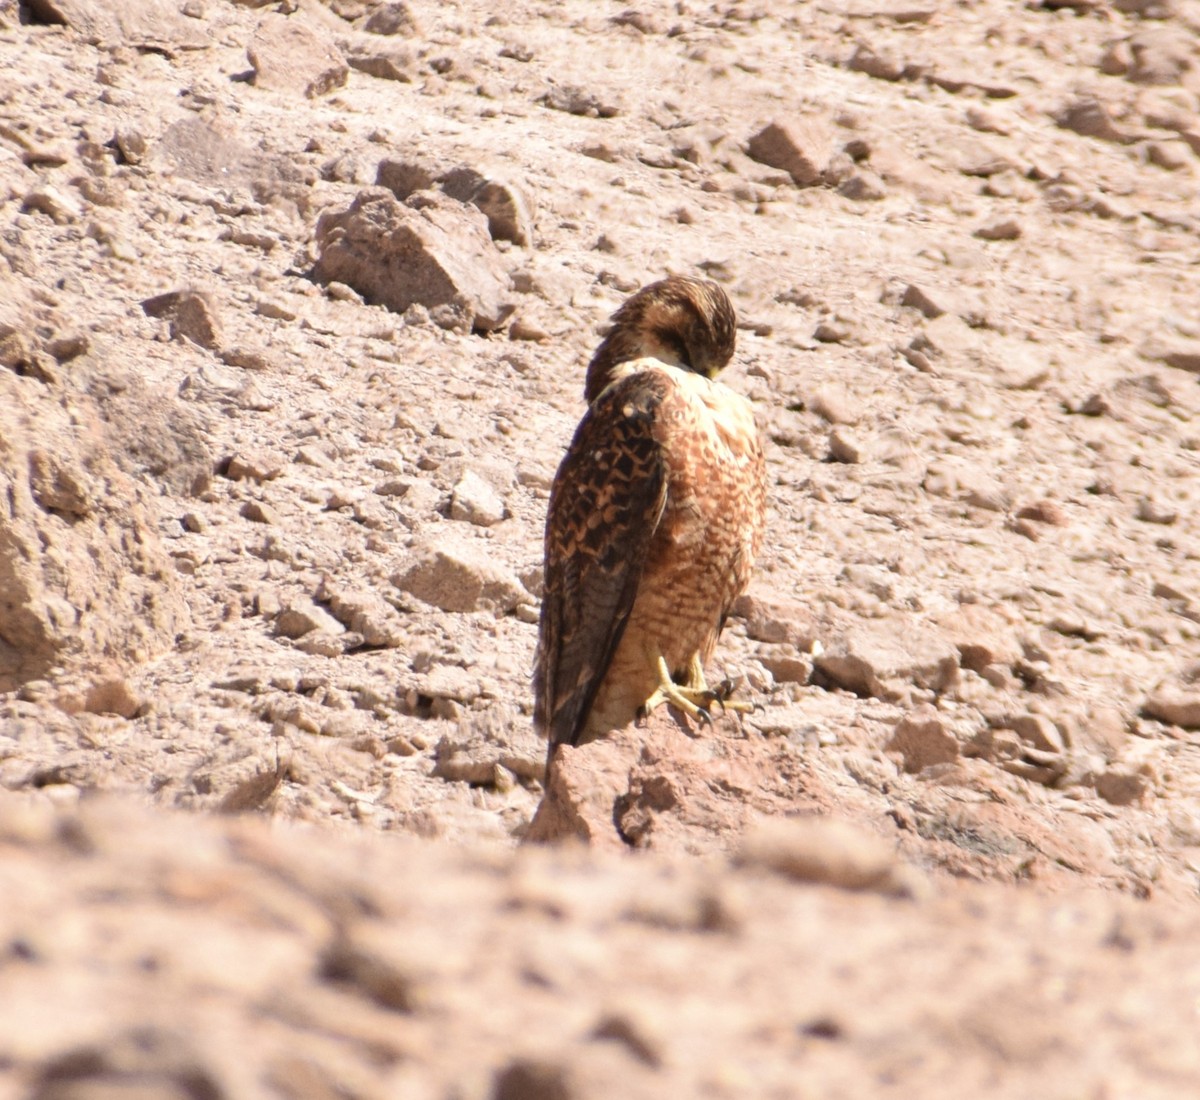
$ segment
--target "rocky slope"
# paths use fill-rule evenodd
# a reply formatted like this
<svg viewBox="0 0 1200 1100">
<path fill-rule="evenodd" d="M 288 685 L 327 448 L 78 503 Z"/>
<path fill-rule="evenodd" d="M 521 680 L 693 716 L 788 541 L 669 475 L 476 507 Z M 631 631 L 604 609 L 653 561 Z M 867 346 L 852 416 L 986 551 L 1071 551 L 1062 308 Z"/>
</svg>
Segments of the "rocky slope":
<svg viewBox="0 0 1200 1100">
<path fill-rule="evenodd" d="M 1200 413 L 1196 183 L 1200 156 L 1200 4 L 1187 0 L 934 4 L 509 5 L 292 0 L 270 7 L 219 0 L 0 0 L 0 802 L 7 855 L 0 1012 L 27 1023 L 0 1041 L 0 1096 L 92 1096 L 89 1074 L 158 1095 L 589 1096 L 618 1087 L 660 1095 L 1029 1095 L 1182 1095 L 1196 1086 L 1185 949 L 1200 872 L 1200 578 L 1196 550 Z M 716 655 L 758 710 L 698 733 L 664 718 L 569 754 L 545 793 L 529 695 L 547 491 L 581 408 L 582 370 L 610 312 L 635 288 L 669 272 L 704 274 L 725 286 L 740 313 L 739 351 L 725 381 L 755 401 L 773 479 L 768 548 Z M 906 884 L 902 897 L 838 893 L 856 874 L 768 873 L 754 830 L 797 815 L 841 822 Z M 187 910 L 215 946 L 203 964 L 158 949 Z M 392 950 L 439 961 L 430 1004 L 414 996 Z M 587 838 L 588 854 L 516 850 L 522 838 Z M 567 899 L 514 900 L 513 876 L 561 885 Z M 770 843 L 824 853 L 826 840 L 790 834 Z"/>
</svg>

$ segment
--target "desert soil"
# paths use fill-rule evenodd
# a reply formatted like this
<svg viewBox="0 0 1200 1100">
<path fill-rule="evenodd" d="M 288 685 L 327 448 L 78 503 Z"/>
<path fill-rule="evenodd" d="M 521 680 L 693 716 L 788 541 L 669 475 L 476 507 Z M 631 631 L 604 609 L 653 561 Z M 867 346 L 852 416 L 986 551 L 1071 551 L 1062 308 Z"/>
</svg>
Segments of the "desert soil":
<svg viewBox="0 0 1200 1100">
<path fill-rule="evenodd" d="M 311 1097 L 578 1100 L 599 1096 L 1180 1098 L 1200 1092 L 1200 566 L 1200 201 L 1200 3 L 1195 0 L 896 0 L 653 4 L 194 0 L 0 0 L 0 1099 Z M 700 730 L 664 715 L 563 755 L 545 790 L 530 695 L 548 488 L 582 409 L 583 370 L 610 314 L 630 292 L 669 273 L 707 276 L 726 288 L 739 313 L 738 353 L 722 379 L 755 403 L 772 482 L 767 546 L 709 669 L 756 707 Z"/>
</svg>

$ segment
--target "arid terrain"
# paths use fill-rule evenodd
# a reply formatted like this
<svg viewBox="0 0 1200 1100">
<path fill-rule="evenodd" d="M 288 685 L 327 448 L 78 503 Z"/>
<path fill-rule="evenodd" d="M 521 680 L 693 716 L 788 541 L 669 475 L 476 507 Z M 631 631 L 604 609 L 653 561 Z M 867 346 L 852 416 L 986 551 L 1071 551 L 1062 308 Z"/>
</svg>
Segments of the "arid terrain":
<svg viewBox="0 0 1200 1100">
<path fill-rule="evenodd" d="M 1200 0 L 1029 0 L 482 4 L 481 0 L 0 0 L 0 1100 L 205 1100 L 266 1097 L 581 1100 L 603 1097 L 1151 1099 L 1200 1095 Z M 636 288 L 672 273 L 705 276 L 723 285 L 739 313 L 738 352 L 722 380 L 753 401 L 766 444 L 772 496 L 765 551 L 708 670 L 756 708 L 697 730 L 666 714 L 562 755 L 546 787 L 530 692 L 548 490 L 582 409 L 583 370 L 613 311 Z"/>
</svg>

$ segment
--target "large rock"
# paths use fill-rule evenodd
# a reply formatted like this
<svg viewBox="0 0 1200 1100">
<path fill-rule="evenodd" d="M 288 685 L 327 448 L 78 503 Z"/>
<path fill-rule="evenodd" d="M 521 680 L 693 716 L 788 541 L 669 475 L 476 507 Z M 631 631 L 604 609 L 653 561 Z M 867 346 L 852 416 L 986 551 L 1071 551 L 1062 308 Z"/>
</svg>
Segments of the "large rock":
<svg viewBox="0 0 1200 1100">
<path fill-rule="evenodd" d="M 528 843 L 553 843 L 572 840 L 603 848 L 622 850 L 625 844 L 615 825 L 617 803 L 627 795 L 631 769 L 636 761 L 640 730 L 628 730 L 581 748 L 566 746 L 558 748 L 546 778 L 545 792 L 525 837 Z"/>
<path fill-rule="evenodd" d="M 255 71 L 255 83 L 258 87 L 286 92 L 298 91 L 308 98 L 315 98 L 344 85 L 348 78 L 348 65 L 335 45 L 297 19 L 271 13 L 261 21 L 247 50 L 247 56 Z"/>
<path fill-rule="evenodd" d="M 515 575 L 492 560 L 482 548 L 472 542 L 453 539 L 439 539 L 417 550 L 406 566 L 392 577 L 392 583 L 423 601 L 446 611 L 460 613 L 487 611 L 503 614 L 532 599 Z"/>
<path fill-rule="evenodd" d="M 905 715 L 895 727 L 886 749 L 902 754 L 905 772 L 916 773 L 929 766 L 957 761 L 961 754 L 958 741 L 936 709 L 926 704 Z"/>
<path fill-rule="evenodd" d="M 438 165 L 428 158 L 420 155 L 406 155 L 402 157 L 392 157 L 380 161 L 377 167 L 376 185 L 389 189 L 401 202 L 416 192 L 436 187 L 441 170 Z"/>
<path fill-rule="evenodd" d="M 426 307 L 439 326 L 463 332 L 493 330 L 503 324 L 515 309 L 510 296 L 509 277 L 488 233 L 485 216 L 477 210 L 433 191 L 417 191 L 403 204 L 387 188 L 372 188 L 361 191 L 347 210 L 323 215 L 317 223 L 316 238 L 320 252 L 314 273 L 319 280 L 345 282 L 371 302 L 402 313 L 415 303 Z"/>
<path fill-rule="evenodd" d="M 548 768 L 545 793 L 525 838 L 528 842 L 541 843 L 578 840 L 596 847 L 698 851 L 730 845 L 757 813 L 779 811 L 778 793 L 787 782 L 770 758 L 746 749 L 748 742 L 735 735 L 733 720 L 717 716 L 712 727 L 697 729 L 672 710 L 659 709 L 643 721 L 578 747 L 558 746 Z"/>
<path fill-rule="evenodd" d="M 103 0 L 25 0 L 24 5 L 38 22 L 65 24 L 91 44 L 103 47 L 125 46 L 147 51 L 151 50 L 173 56 L 180 50 L 205 48 L 212 43 L 202 24 L 182 15 L 176 0 L 123 0 L 119 5 Z"/>
<path fill-rule="evenodd" d="M 104 658 L 143 660 L 168 648 L 189 617 L 172 566 L 160 544 L 147 505 L 147 492 L 120 471 L 105 446 L 100 420 L 85 397 L 77 396 L 64 408 L 39 382 L 0 370 L 0 690 L 9 690 L 25 680 L 46 676 L 52 667 L 77 660 Z"/>
<path fill-rule="evenodd" d="M 751 137 L 747 145 L 747 153 L 754 160 L 788 173 L 798 187 L 808 187 L 821 183 L 831 160 L 832 145 L 828 127 L 821 118 L 794 118 L 785 123 L 771 122 Z"/>
</svg>

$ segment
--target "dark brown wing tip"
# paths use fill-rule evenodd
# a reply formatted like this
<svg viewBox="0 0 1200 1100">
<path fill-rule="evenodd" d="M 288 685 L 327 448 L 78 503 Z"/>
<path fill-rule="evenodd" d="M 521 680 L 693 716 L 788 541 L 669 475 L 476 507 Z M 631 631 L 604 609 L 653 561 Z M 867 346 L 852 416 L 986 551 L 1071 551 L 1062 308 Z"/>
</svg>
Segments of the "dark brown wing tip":
<svg viewBox="0 0 1200 1100">
<path fill-rule="evenodd" d="M 577 742 L 622 636 L 638 590 L 647 550 L 660 521 L 666 498 L 666 473 L 654 422 L 668 383 L 655 372 L 638 372 L 621 380 L 586 412 L 559 469 L 551 495 L 545 539 L 545 581 L 534 675 L 536 725 L 545 731 L 551 744 Z"/>
</svg>

